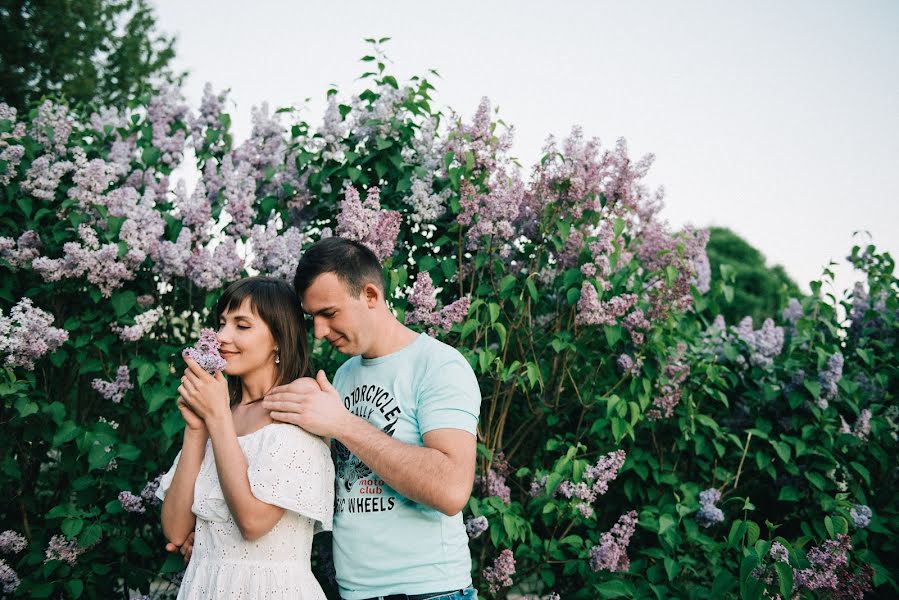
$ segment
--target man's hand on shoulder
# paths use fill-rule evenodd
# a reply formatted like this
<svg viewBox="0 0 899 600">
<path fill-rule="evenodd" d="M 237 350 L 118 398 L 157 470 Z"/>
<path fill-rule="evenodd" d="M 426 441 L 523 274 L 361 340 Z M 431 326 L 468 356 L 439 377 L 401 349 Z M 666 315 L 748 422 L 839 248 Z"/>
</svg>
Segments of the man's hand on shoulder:
<svg viewBox="0 0 899 600">
<path fill-rule="evenodd" d="M 339 394 L 328 380 L 323 370 L 319 370 L 316 379 L 302 378 L 283 386 L 277 387 L 267 394 L 262 407 L 270 411 L 271 419 L 296 425 L 315 435 L 340 438 L 339 433 L 352 416 L 344 406 Z"/>
</svg>

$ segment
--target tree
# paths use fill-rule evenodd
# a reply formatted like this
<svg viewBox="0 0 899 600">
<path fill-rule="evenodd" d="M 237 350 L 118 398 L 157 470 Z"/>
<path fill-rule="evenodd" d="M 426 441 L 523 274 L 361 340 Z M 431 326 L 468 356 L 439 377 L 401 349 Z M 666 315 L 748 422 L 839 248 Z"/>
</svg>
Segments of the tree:
<svg viewBox="0 0 899 600">
<path fill-rule="evenodd" d="M 780 264 L 768 268 L 763 254 L 732 230 L 720 227 L 711 227 L 707 250 L 713 279 L 721 277 L 721 266 L 726 265 L 732 270 L 735 279 L 733 301 L 720 307 L 721 311 L 728 323 L 735 323 L 747 316 L 752 316 L 754 321 L 758 323 L 769 317 L 776 317 L 790 297 L 800 297 L 802 293 Z"/>
<path fill-rule="evenodd" d="M 131 98 L 155 88 L 164 81 L 179 79 L 171 70 L 175 39 L 157 32 L 154 11 L 142 0 L 0 0 L 0 100 L 22 110 L 47 95 L 64 97 L 73 103 L 91 102 L 103 106 L 122 106 Z"/>
</svg>

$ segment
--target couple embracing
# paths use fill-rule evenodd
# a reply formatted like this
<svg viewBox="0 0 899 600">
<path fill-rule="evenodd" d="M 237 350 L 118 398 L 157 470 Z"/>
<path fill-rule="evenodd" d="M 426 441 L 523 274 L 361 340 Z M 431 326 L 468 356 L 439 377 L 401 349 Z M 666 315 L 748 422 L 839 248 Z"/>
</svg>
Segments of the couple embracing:
<svg viewBox="0 0 899 600">
<path fill-rule="evenodd" d="M 477 597 L 470 578 L 471 560 L 461 513 L 473 486 L 480 393 L 473 371 L 458 351 L 430 337 L 408 329 L 395 318 L 387 305 L 382 267 L 374 254 L 361 243 L 335 237 L 316 242 L 302 255 L 293 285 L 272 278 L 247 278 L 226 287 L 217 305 L 218 333 L 227 381 L 220 371 L 211 376 L 190 359 L 179 389 L 178 404 L 186 423 L 182 449 L 160 486 L 163 529 L 171 548 L 180 547 L 190 560 L 178 598 L 257 598 L 324 599 L 324 595 L 311 570 L 310 556 L 313 533 L 333 528 L 333 556 L 340 593 L 344 599 L 470 600 Z M 312 379 L 302 312 L 311 316 L 316 339 L 325 339 L 341 353 L 351 356 L 329 380 L 322 370 Z"/>
</svg>

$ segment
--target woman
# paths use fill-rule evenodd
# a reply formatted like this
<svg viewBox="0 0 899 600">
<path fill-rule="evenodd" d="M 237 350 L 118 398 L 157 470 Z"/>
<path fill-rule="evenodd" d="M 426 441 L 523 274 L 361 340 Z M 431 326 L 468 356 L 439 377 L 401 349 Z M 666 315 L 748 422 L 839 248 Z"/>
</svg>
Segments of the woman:
<svg viewBox="0 0 899 600">
<path fill-rule="evenodd" d="M 167 540 L 178 546 L 195 530 L 193 553 L 177 598 L 261 598 L 322 599 L 326 598 L 311 571 L 310 553 L 313 533 L 332 528 L 334 470 L 327 444 L 321 439 L 291 425 L 274 423 L 259 401 L 272 388 L 309 374 L 309 362 L 301 306 L 289 283 L 268 277 L 252 277 L 235 282 L 225 289 L 217 305 L 220 352 L 226 363 L 227 382 L 220 371 L 211 376 L 190 359 L 179 390 L 178 406 L 186 422 L 182 449 L 169 472 L 163 477 L 157 495 L 163 500 L 162 523 Z M 318 387 L 314 380 L 307 379 L 308 385 Z"/>
</svg>

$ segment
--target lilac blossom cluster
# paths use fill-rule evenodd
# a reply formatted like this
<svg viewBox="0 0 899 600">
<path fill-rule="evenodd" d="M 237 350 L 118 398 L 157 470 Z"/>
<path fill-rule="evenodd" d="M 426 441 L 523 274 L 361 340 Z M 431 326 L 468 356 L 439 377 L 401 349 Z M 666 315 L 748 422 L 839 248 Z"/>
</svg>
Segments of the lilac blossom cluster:
<svg viewBox="0 0 899 600">
<path fill-rule="evenodd" d="M 63 535 L 54 535 L 49 542 L 45 552 L 45 562 L 56 560 L 62 561 L 73 567 L 76 563 L 78 558 L 85 550 L 85 548 L 80 547 L 75 540 L 69 540 Z"/>
<path fill-rule="evenodd" d="M 25 267 L 30 265 L 31 261 L 38 257 L 42 247 L 42 243 L 38 234 L 35 231 L 29 230 L 21 234 L 16 241 L 8 237 L 0 237 L 0 258 L 6 260 L 14 270 L 20 268 Z"/>
<path fill-rule="evenodd" d="M 617 478 L 618 473 L 623 465 L 627 454 L 622 450 L 617 450 L 600 457 L 596 463 L 587 467 L 583 474 L 583 481 L 575 482 L 567 480 L 561 482 L 557 488 L 555 493 L 567 499 L 576 499 L 575 509 L 585 518 L 593 517 L 594 511 L 592 505 L 599 496 L 603 495 L 608 491 L 609 483 Z M 545 492 L 546 476 L 538 480 L 533 481 L 530 495 L 535 496 Z"/>
<path fill-rule="evenodd" d="M 35 258 L 32 263 L 33 268 L 48 282 L 58 281 L 62 279 L 85 277 L 90 283 L 97 285 L 104 297 L 110 297 L 113 291 L 134 278 L 136 270 L 145 259 L 146 254 L 138 249 L 130 249 L 120 260 L 118 243 L 101 244 L 94 229 L 85 222 L 78 227 L 79 242 L 68 242 L 63 245 L 64 257 L 59 259 L 44 257 Z"/>
<path fill-rule="evenodd" d="M 643 365 L 643 359 L 639 357 L 636 360 L 628 354 L 622 353 L 616 361 L 617 366 L 623 373 L 631 376 L 635 376 L 639 374 Z"/>
<path fill-rule="evenodd" d="M 12 366 L 19 366 L 32 371 L 36 360 L 60 347 L 68 338 L 68 332 L 63 329 L 52 327 L 54 316 L 34 306 L 30 298 L 22 298 L 12 308 L 7 318 L 0 308 L 0 354 L 5 355 L 5 364 Z"/>
<path fill-rule="evenodd" d="M 471 300 L 469 296 L 464 296 L 438 310 L 437 305 L 436 292 L 429 272 L 421 271 L 416 277 L 409 300 L 412 310 L 406 313 L 405 322 L 409 324 L 419 323 L 430 327 L 431 333 L 435 333 L 439 330 L 445 333 L 451 329 L 453 324 L 463 322 L 468 315 Z"/>
<path fill-rule="evenodd" d="M 451 194 L 452 189 L 448 188 L 439 193 L 433 193 L 432 188 L 432 177 L 423 178 L 413 177 L 411 185 L 410 194 L 405 200 L 411 208 L 410 220 L 414 223 L 431 223 L 436 221 L 445 213 L 447 201 Z"/>
<path fill-rule="evenodd" d="M 771 546 L 769 554 L 774 561 L 778 562 L 789 563 L 789 553 L 786 547 L 781 543 L 777 541 L 774 541 Z"/>
<path fill-rule="evenodd" d="M 360 201 L 359 194 L 353 187 L 347 187 L 340 205 L 336 230 L 337 235 L 361 242 L 372 250 L 379 260 L 383 262 L 393 255 L 399 233 L 401 222 L 399 211 L 381 210 L 379 189 L 375 187 L 368 188 L 365 202 Z"/>
<path fill-rule="evenodd" d="M 830 593 L 837 597 L 861 600 L 866 592 L 872 590 L 870 586 L 872 571 L 866 564 L 858 573 L 851 573 L 848 568 L 849 552 L 852 548 L 849 536 L 839 533 L 835 539 L 826 541 L 820 546 L 814 547 L 808 551 L 806 557 L 811 566 L 800 570 L 794 568 L 794 581 L 797 588 Z"/>
<path fill-rule="evenodd" d="M 482 515 L 478 517 L 472 517 L 465 522 L 466 531 L 470 539 L 476 539 L 489 528 L 489 523 L 486 517 Z"/>
<path fill-rule="evenodd" d="M 98 378 L 92 380 L 91 387 L 98 391 L 102 397 L 115 403 L 120 403 L 126 392 L 134 387 L 133 383 L 130 381 L 128 365 L 120 365 L 117 370 L 117 374 L 115 380 L 111 381 L 106 381 Z"/>
<path fill-rule="evenodd" d="M 266 225 L 255 225 L 252 230 L 251 239 L 253 254 L 251 267 L 265 274 L 284 279 L 291 279 L 296 269 L 302 249 L 308 238 L 297 227 L 289 227 L 282 233 L 278 234 L 278 226 L 274 219 L 270 219 Z"/>
<path fill-rule="evenodd" d="M 231 155 L 226 155 L 222 162 L 220 167 L 223 179 L 222 195 L 225 201 L 224 207 L 231 219 L 226 231 L 231 235 L 244 236 L 248 234 L 255 218 L 256 182 L 252 173 L 252 166 L 248 161 L 243 161 L 235 165 Z"/>
<path fill-rule="evenodd" d="M 509 245 L 517 235 L 514 225 L 519 215 L 519 209 L 525 193 L 525 185 L 516 174 L 508 175 L 501 171 L 495 175 L 497 181 L 491 182 L 490 190 L 486 193 L 480 193 L 468 181 L 462 184 L 460 192 L 460 201 L 461 210 L 457 217 L 457 222 L 466 228 L 466 247 L 470 250 L 476 249 L 483 238 L 488 238 L 488 247 L 497 250 L 503 258 L 508 256 L 511 249 Z"/>
<path fill-rule="evenodd" d="M 801 304 L 797 298 L 789 298 L 787 307 L 784 308 L 782 312 L 782 318 L 784 322 L 788 324 L 788 330 L 794 335 L 796 330 L 796 325 L 800 319 L 805 315 Z"/>
<path fill-rule="evenodd" d="M 201 368 L 210 373 L 223 370 L 228 363 L 223 359 L 219 353 L 220 343 L 217 337 L 215 330 L 208 328 L 200 330 L 200 336 L 198 341 L 194 347 L 185 348 L 183 351 L 184 356 L 188 357 L 195 361 Z"/>
<path fill-rule="evenodd" d="M 126 512 L 137 513 L 144 513 L 145 511 L 141 497 L 135 495 L 129 491 L 121 491 L 118 495 L 118 500 L 122 507 Z"/>
<path fill-rule="evenodd" d="M 615 325 L 618 319 L 624 316 L 635 304 L 637 300 L 637 296 L 633 294 L 624 294 L 616 296 L 605 302 L 601 302 L 596 289 L 591 282 L 586 281 L 582 284 L 581 295 L 577 305 L 577 313 L 575 323 L 582 325 Z"/>
<path fill-rule="evenodd" d="M 455 125 L 448 134 L 442 153 L 452 152 L 455 160 L 461 163 L 467 161 L 466 156 L 470 156 L 473 170 L 477 173 L 494 173 L 498 164 L 498 158 L 511 148 L 515 131 L 511 127 L 501 135 L 497 136 L 495 130 L 495 124 L 491 122 L 491 104 L 487 97 L 483 96 L 469 125 L 458 119 Z"/>
<path fill-rule="evenodd" d="M 152 128 L 152 144 L 160 153 L 160 161 L 167 166 L 174 167 L 182 161 L 186 140 L 187 133 L 181 125 L 185 125 L 188 120 L 188 107 L 182 103 L 180 92 L 173 86 L 167 85 L 156 95 L 152 97 L 147 108 L 147 116 Z"/>
<path fill-rule="evenodd" d="M 13 530 L 5 530 L 0 535 L 0 553 L 7 554 L 17 554 L 23 551 L 27 546 L 27 539 L 21 534 Z"/>
<path fill-rule="evenodd" d="M 696 520 L 702 527 L 707 528 L 724 521 L 724 515 L 721 509 L 715 505 L 721 499 L 721 495 L 720 491 L 714 488 L 710 488 L 701 492 L 699 496 L 700 507 L 696 515 Z"/>
<path fill-rule="evenodd" d="M 510 471 L 510 467 L 502 452 L 498 452 L 495 456 L 487 472 L 486 476 L 476 475 L 474 484 L 481 488 L 487 497 L 498 497 L 506 504 L 511 503 L 511 492 L 510 488 L 506 483 L 506 479 Z"/>
<path fill-rule="evenodd" d="M 645 413 L 650 420 L 656 420 L 672 417 L 674 410 L 680 402 L 682 394 L 682 384 L 690 374 L 690 367 L 685 357 L 687 348 L 685 343 L 678 343 L 675 349 L 667 359 L 664 370 L 664 383 L 658 384 L 657 393 L 653 400 L 653 406 Z"/>
<path fill-rule="evenodd" d="M 851 427 L 840 414 L 841 425 L 839 432 L 841 433 L 852 435 L 863 441 L 867 440 L 870 434 L 872 412 L 867 408 L 861 410 L 859 415 L 854 425 Z"/>
<path fill-rule="evenodd" d="M 134 325 L 128 326 L 122 326 L 115 324 L 111 326 L 112 331 L 118 335 L 123 341 L 130 342 L 138 341 L 151 331 L 153 327 L 162 317 L 163 311 L 161 307 L 142 312 L 134 317 Z"/>
<path fill-rule="evenodd" d="M 597 572 L 603 570 L 614 572 L 621 572 L 629 570 L 630 562 L 626 552 L 631 538 L 635 530 L 638 518 L 636 511 L 631 511 L 621 516 L 611 530 L 602 534 L 598 545 L 591 547 L 589 554 L 589 563 L 592 570 Z"/>
<path fill-rule="evenodd" d="M 513 584 L 512 577 L 516 572 L 516 565 L 514 556 L 511 550 L 505 548 L 495 560 L 493 565 L 485 568 L 482 573 L 484 580 L 488 583 L 488 588 L 491 594 L 496 594 L 504 588 L 508 588 Z"/>
<path fill-rule="evenodd" d="M 873 512 L 869 506 L 861 504 L 855 504 L 849 511 L 853 524 L 857 528 L 866 528 L 870 523 L 873 516 Z"/>
<path fill-rule="evenodd" d="M 782 327 L 775 325 L 772 319 L 766 319 L 760 329 L 754 331 L 752 317 L 746 316 L 734 330 L 738 338 L 747 344 L 750 352 L 749 364 L 762 368 L 768 368 L 773 364 L 773 360 L 782 353 L 784 339 L 784 331 Z"/>
<path fill-rule="evenodd" d="M 147 504 L 152 505 L 157 505 L 161 503 L 161 500 L 156 496 L 156 492 L 158 489 L 162 478 L 161 474 L 155 478 L 147 482 L 140 494 L 140 498 Z"/>
<path fill-rule="evenodd" d="M 18 166 L 25 153 L 25 147 L 18 142 L 26 135 L 25 124 L 17 121 L 17 109 L 0 101 L 0 122 L 6 122 L 6 126 L 0 128 L 0 161 L 4 162 L 5 166 L 0 172 L 0 185 L 8 185 L 15 175 Z"/>
<path fill-rule="evenodd" d="M 839 391 L 838 384 L 842 377 L 842 373 L 844 364 L 844 358 L 841 352 L 837 351 L 827 359 L 827 363 L 824 370 L 819 373 L 819 382 L 821 386 L 821 395 L 817 401 L 818 407 L 824 410 L 829 406 L 829 401 L 834 399 L 837 395 Z"/>
<path fill-rule="evenodd" d="M 29 133 L 31 137 L 48 151 L 60 156 L 65 156 L 67 150 L 66 146 L 74 127 L 74 122 L 69 113 L 68 109 L 63 105 L 57 105 L 46 99 L 37 109 L 37 114 L 31 125 Z"/>
<path fill-rule="evenodd" d="M 16 572 L 8 564 L 5 559 L 0 559 L 0 587 L 5 595 L 12 595 L 20 585 L 20 580 Z"/>
</svg>

